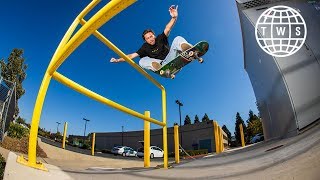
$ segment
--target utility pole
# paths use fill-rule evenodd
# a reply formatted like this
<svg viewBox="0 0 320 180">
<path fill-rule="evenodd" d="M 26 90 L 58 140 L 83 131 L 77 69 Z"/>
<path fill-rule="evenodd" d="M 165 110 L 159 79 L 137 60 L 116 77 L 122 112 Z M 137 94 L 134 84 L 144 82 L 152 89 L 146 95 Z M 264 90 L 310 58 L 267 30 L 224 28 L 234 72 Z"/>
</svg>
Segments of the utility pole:
<svg viewBox="0 0 320 180">
<path fill-rule="evenodd" d="M 176 102 L 177 105 L 178 103 L 179 109 L 180 123 L 180 137 L 181 147 L 182 145 L 182 136 L 181 123 L 181 106 L 183 106 L 183 104 L 178 100 L 174 101 Z"/>
<path fill-rule="evenodd" d="M 85 118 L 82 119 L 85 121 L 84 135 L 84 141 L 85 139 L 86 129 L 86 125 L 88 121 L 91 121 Z"/>
<path fill-rule="evenodd" d="M 59 132 L 58 128 L 61 123 L 60 122 L 56 122 L 57 124 L 57 134 Z"/>
</svg>

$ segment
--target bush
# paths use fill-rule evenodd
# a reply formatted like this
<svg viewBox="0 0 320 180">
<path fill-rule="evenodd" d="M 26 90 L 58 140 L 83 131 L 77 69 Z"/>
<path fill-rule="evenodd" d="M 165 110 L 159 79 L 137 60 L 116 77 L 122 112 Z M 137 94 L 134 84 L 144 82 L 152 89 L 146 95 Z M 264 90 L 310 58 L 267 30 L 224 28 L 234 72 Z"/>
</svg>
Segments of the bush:
<svg viewBox="0 0 320 180">
<path fill-rule="evenodd" d="M 8 136 L 6 136 L 3 141 L 4 142 L 0 143 L 0 146 L 11 151 L 17 152 L 25 154 L 28 154 L 29 140 L 29 138 L 28 137 L 24 137 L 20 139 L 14 138 L 12 138 Z M 40 147 L 38 143 L 37 144 L 36 155 L 37 157 L 41 157 L 46 158 L 47 156 L 45 152 Z"/>
<path fill-rule="evenodd" d="M 6 163 L 5 160 L 1 154 L 0 155 L 0 179 L 3 179 L 4 172 Z"/>
<path fill-rule="evenodd" d="M 191 156 L 199 155 L 208 154 L 208 150 L 206 149 L 202 149 L 198 150 L 186 150 L 187 153 Z M 175 157 L 175 152 L 169 152 L 168 155 L 168 157 Z M 189 156 L 183 151 L 181 152 L 180 153 L 180 157 L 187 156 Z"/>
<path fill-rule="evenodd" d="M 8 130 L 8 136 L 14 138 L 20 139 L 27 136 L 29 133 L 29 129 L 26 128 L 19 124 L 11 122 Z"/>
<path fill-rule="evenodd" d="M 208 150 L 206 149 L 201 149 L 199 150 L 186 150 L 187 153 L 191 156 L 200 155 L 204 154 L 208 154 Z M 187 154 L 183 152 L 180 154 L 183 156 L 187 156 Z"/>
<path fill-rule="evenodd" d="M 89 149 L 90 151 L 91 147 L 89 144 L 86 143 L 84 144 L 79 148 L 85 149 Z"/>
</svg>

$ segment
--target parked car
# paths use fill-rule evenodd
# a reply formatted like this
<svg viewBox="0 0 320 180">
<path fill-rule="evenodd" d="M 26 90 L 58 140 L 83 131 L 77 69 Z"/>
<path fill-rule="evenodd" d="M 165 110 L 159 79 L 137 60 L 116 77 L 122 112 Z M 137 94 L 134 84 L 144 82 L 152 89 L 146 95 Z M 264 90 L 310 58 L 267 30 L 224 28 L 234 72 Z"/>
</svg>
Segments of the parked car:
<svg viewBox="0 0 320 180">
<path fill-rule="evenodd" d="M 254 143 L 256 143 L 264 140 L 264 135 L 262 133 L 258 133 L 260 134 L 255 134 L 257 135 L 253 136 L 250 142 L 253 144 Z"/>
<path fill-rule="evenodd" d="M 137 156 L 137 151 L 136 151 L 130 147 L 125 147 L 124 149 L 124 153 L 123 151 L 122 156 L 133 156 L 133 157 Z"/>
<path fill-rule="evenodd" d="M 136 156 L 137 154 L 137 150 L 136 152 L 133 148 L 125 146 L 118 146 L 114 147 L 111 151 L 111 153 L 115 155 L 130 156 Z"/>
<path fill-rule="evenodd" d="M 164 153 L 162 149 L 156 146 L 150 146 L 150 157 L 151 159 L 157 157 L 163 157 Z M 137 153 L 137 157 L 138 157 L 142 158 L 144 155 L 144 147 L 140 147 L 139 149 L 138 147 Z"/>
<path fill-rule="evenodd" d="M 125 146 L 116 146 L 112 148 L 111 153 L 115 155 L 122 155 L 122 154 L 124 151 Z"/>
<path fill-rule="evenodd" d="M 230 147 L 237 147 L 237 141 L 235 137 L 236 136 L 232 136 L 230 142 Z"/>
</svg>

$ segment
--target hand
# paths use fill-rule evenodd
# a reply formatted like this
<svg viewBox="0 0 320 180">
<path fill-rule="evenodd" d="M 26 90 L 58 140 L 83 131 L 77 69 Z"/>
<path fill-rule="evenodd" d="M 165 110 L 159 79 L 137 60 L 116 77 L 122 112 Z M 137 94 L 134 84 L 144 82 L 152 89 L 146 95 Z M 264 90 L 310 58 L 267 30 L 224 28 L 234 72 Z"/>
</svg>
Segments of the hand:
<svg viewBox="0 0 320 180">
<path fill-rule="evenodd" d="M 118 60 L 114 58 L 111 58 L 110 61 L 111 63 L 115 63 L 119 61 Z"/>
<path fill-rule="evenodd" d="M 172 18 L 177 18 L 178 16 L 178 6 L 175 7 L 175 5 L 171 5 L 169 9 L 169 12 Z"/>
</svg>

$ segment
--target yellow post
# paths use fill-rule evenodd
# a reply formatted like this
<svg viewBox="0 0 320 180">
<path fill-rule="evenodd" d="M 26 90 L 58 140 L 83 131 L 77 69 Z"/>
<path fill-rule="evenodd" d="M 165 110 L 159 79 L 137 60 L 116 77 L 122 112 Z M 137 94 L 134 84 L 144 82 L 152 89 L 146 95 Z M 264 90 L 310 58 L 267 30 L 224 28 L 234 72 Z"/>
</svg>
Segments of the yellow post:
<svg viewBox="0 0 320 180">
<path fill-rule="evenodd" d="M 179 149 L 179 127 L 178 125 L 174 125 L 174 139 L 175 155 L 175 163 L 179 164 L 178 163 L 180 162 Z"/>
<path fill-rule="evenodd" d="M 144 167 L 149 168 L 150 166 L 150 122 L 146 121 L 144 121 Z M 150 111 L 145 111 L 145 115 L 146 117 L 150 117 Z"/>
<path fill-rule="evenodd" d="M 216 152 L 217 154 L 220 153 L 219 148 L 219 142 L 218 129 L 218 125 L 217 121 L 213 121 L 214 130 L 214 134 L 215 144 Z"/>
<path fill-rule="evenodd" d="M 51 77 L 48 73 L 49 72 L 46 72 L 42 81 L 36 101 L 33 113 L 31 124 L 29 139 L 28 157 L 27 161 L 22 155 L 18 157 L 17 162 L 34 168 L 39 169 L 46 171 L 49 171 L 44 167 L 43 163 L 39 162 L 36 161 L 36 151 L 37 139 L 39 123 L 42 110 L 43 104 L 48 87 L 50 83 Z"/>
<path fill-rule="evenodd" d="M 217 137 L 218 141 L 218 145 L 219 153 L 221 153 L 222 152 L 221 147 L 221 129 L 219 125 L 218 126 L 218 135 L 217 133 L 218 139 Z"/>
<path fill-rule="evenodd" d="M 163 86 L 160 87 L 162 87 L 161 91 L 162 89 L 162 103 L 163 119 L 163 125 L 164 123 L 163 130 L 163 144 L 164 156 L 163 154 L 164 158 L 163 160 L 164 162 L 164 169 L 167 169 L 168 167 L 168 156 L 167 139 L 167 119 L 166 115 L 167 117 L 166 111 L 167 113 L 166 106 L 166 92 Z"/>
<path fill-rule="evenodd" d="M 64 127 L 63 139 L 62 144 L 62 148 L 65 149 L 65 145 L 67 132 L 67 124 L 68 126 L 67 122 L 65 122 Z"/>
<path fill-rule="evenodd" d="M 41 84 L 35 104 L 32 118 L 29 139 L 28 155 L 28 159 L 25 159 L 22 155 L 18 157 L 17 162 L 34 168 L 43 170 L 48 171 L 41 162 L 36 162 L 36 151 L 38 130 L 43 104 L 46 94 L 52 75 L 67 57 L 87 38 L 97 29 L 104 24 L 114 16 L 135 2 L 134 0 L 128 0 L 124 1 L 118 0 L 114 0 L 110 2 L 91 18 L 85 28 L 82 28 L 68 41 L 76 27 L 79 21 L 80 20 L 75 20 L 67 32 L 56 51 L 48 67 Z M 90 8 L 96 5 L 97 1 L 95 1 L 88 6 L 81 14 L 83 16 L 88 12 Z"/>
<path fill-rule="evenodd" d="M 93 133 L 92 136 L 92 144 L 91 153 L 93 157 L 95 153 L 94 154 L 95 146 L 95 137 L 96 133 Z"/>
<path fill-rule="evenodd" d="M 239 126 L 240 130 L 241 142 L 242 147 L 246 146 L 245 145 L 244 138 L 243 127 L 241 123 Z"/>
<path fill-rule="evenodd" d="M 223 135 L 223 131 L 221 127 L 220 130 L 220 146 L 221 144 L 220 149 L 222 153 L 224 150 L 224 145 L 223 141 L 224 143 Z"/>
</svg>

